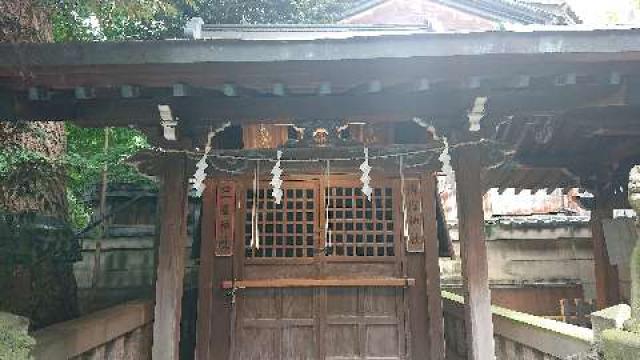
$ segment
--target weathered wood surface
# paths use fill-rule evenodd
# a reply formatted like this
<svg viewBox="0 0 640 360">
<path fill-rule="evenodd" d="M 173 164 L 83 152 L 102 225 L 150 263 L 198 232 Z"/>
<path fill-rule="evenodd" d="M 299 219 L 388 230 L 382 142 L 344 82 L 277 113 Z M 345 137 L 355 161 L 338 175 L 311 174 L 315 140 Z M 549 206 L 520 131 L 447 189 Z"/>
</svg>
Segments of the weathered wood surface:
<svg viewBox="0 0 640 360">
<path fill-rule="evenodd" d="M 260 124 L 261 125 L 253 124 L 251 125 L 243 126 L 243 144 L 245 149 L 273 149 L 283 145 L 288 141 L 288 128 L 285 126 L 268 125 Z"/>
<path fill-rule="evenodd" d="M 473 145 L 459 146 L 454 153 L 454 167 L 456 176 L 458 213 L 464 296 L 465 300 L 465 323 L 468 360 L 488 360 L 493 359 L 494 353 L 493 336 L 493 327 L 491 315 L 491 301 L 489 287 L 487 253 L 484 230 L 483 191 L 481 176 L 480 149 Z"/>
<path fill-rule="evenodd" d="M 606 245 L 602 220 L 613 218 L 613 210 L 607 202 L 604 194 L 596 194 L 595 207 L 591 212 L 591 227 L 593 243 L 594 263 L 596 287 L 596 303 L 598 309 L 603 309 L 618 304 L 620 300 L 619 280 L 617 270 L 617 266 L 611 265 Z"/>
<path fill-rule="evenodd" d="M 407 359 L 406 308 L 404 298 L 408 281 L 402 266 L 404 243 L 401 238 L 400 198 L 396 179 L 374 192 L 372 202 L 378 201 L 379 215 L 374 211 L 368 217 L 363 214 L 371 208 L 366 206 L 367 200 L 359 193 L 360 183 L 351 176 L 338 176 L 330 178 L 331 198 L 325 199 L 327 182 L 310 176 L 303 181 L 284 181 L 283 208 L 273 210 L 268 206 L 258 207 L 258 223 L 262 232 L 260 250 L 250 248 L 251 222 L 246 220 L 251 217 L 251 185 L 246 182 L 240 191 L 241 215 L 239 240 L 235 244 L 234 275 L 223 280 L 236 280 L 236 285 L 256 284 L 262 287 L 238 289 L 234 297 L 236 301 L 232 311 L 231 359 L 268 359 L 280 357 L 290 359 L 361 358 Z M 333 246 L 326 248 L 324 228 L 325 210 L 334 211 L 329 223 L 333 231 Z M 269 201 L 269 194 L 263 194 L 258 201 Z M 298 243 L 296 236 L 303 236 L 302 242 Z M 282 242 L 278 243 L 278 236 L 282 236 Z"/>
<path fill-rule="evenodd" d="M 427 305 L 428 319 L 429 359 L 436 360 L 440 360 L 444 359 L 445 351 L 441 292 L 440 287 L 440 279 L 439 256 L 436 216 L 436 180 L 434 175 L 430 174 L 421 180 L 422 214 L 423 212 L 425 266 L 426 278 Z"/>
<path fill-rule="evenodd" d="M 231 355 L 232 316 L 233 300 L 228 291 L 219 286 L 223 281 L 234 278 L 232 266 L 233 261 L 239 257 L 215 256 L 215 249 L 219 234 L 216 233 L 216 221 L 220 208 L 217 203 L 217 193 L 218 179 L 207 179 L 207 188 L 203 196 L 202 239 L 200 273 L 200 289 L 207 289 L 199 292 L 199 303 L 198 328 L 196 350 L 198 359 L 229 359 Z M 243 218 L 236 216 L 236 228 L 239 229 Z M 229 243 L 233 244 L 233 239 L 228 239 Z"/>
<path fill-rule="evenodd" d="M 187 189 L 186 158 L 182 155 L 169 155 L 162 159 L 162 185 L 160 201 L 162 212 L 160 222 L 160 227 L 157 269 L 155 314 L 152 355 L 154 360 L 178 360 L 179 354 L 181 308 L 183 289 L 185 247 L 187 236 Z"/>
<path fill-rule="evenodd" d="M 332 279 L 288 278 L 286 279 L 270 279 L 250 280 L 224 281 L 221 285 L 222 288 L 227 289 L 238 288 L 236 289 L 251 288 L 291 288 L 336 287 L 410 287 L 415 285 L 415 279 L 411 278 L 348 278 Z"/>
<path fill-rule="evenodd" d="M 426 357 L 430 352 L 430 345 L 428 305 L 427 274 L 425 264 L 425 253 L 406 253 L 407 275 L 416 278 L 416 286 L 411 287 L 406 290 L 408 298 L 408 318 L 410 337 L 409 351 L 412 359 L 418 359 Z"/>
<path fill-rule="evenodd" d="M 157 107 L 159 102 L 170 105 L 173 114 L 182 118 L 191 118 L 199 120 L 189 124 L 191 128 L 207 129 L 212 125 L 210 120 L 221 121 L 232 120 L 236 123 L 255 123 L 258 118 L 263 123 L 285 123 L 303 119 L 332 120 L 339 118 L 347 118 L 351 121 L 386 122 L 405 121 L 413 116 L 435 118 L 437 122 L 449 126 L 462 125 L 456 119 L 461 118 L 473 104 L 477 91 L 462 89 L 457 91 L 437 90 L 427 92 L 380 93 L 333 96 L 242 97 L 224 97 L 214 93 L 202 97 L 146 98 L 104 98 L 87 101 L 78 101 L 70 95 L 62 95 L 55 100 L 34 102 L 22 99 L 15 100 L 16 106 L 0 108 L 0 118 L 9 120 L 38 121 L 46 120 L 59 121 L 67 119 L 86 126 L 125 126 L 132 124 L 142 127 L 157 126 L 158 111 Z M 604 85 L 595 85 L 583 87 L 558 87 L 550 86 L 544 89 L 524 89 L 517 92 L 493 90 L 487 105 L 487 113 L 497 116 L 518 113 L 563 111 L 568 109 L 583 108 L 597 104 L 601 107 L 608 105 L 634 105 L 623 103 L 609 104 L 607 99 L 620 90 L 620 86 Z M 630 112 L 634 112 L 634 107 L 628 107 Z M 410 88 L 412 83 L 402 84 Z"/>
<path fill-rule="evenodd" d="M 151 334 L 153 317 L 152 301 L 135 301 L 96 312 L 83 317 L 51 326 L 37 331 L 33 335 L 36 340 L 36 345 L 32 354 L 35 359 L 70 359 L 83 356 L 92 356 L 103 354 L 103 359 L 115 360 L 126 359 L 134 359 L 139 360 L 150 359 Z"/>
<path fill-rule="evenodd" d="M 214 312 L 212 299 L 213 295 L 213 283 L 215 258 L 214 254 L 215 240 L 215 226 L 216 222 L 215 215 L 217 204 L 217 183 L 208 178 L 205 182 L 205 189 L 202 198 L 202 206 L 203 210 L 202 217 L 201 238 L 200 259 L 199 274 L 197 330 L 196 349 L 197 359 L 209 359 L 211 350 L 210 345 L 211 328 L 213 321 Z"/>
</svg>

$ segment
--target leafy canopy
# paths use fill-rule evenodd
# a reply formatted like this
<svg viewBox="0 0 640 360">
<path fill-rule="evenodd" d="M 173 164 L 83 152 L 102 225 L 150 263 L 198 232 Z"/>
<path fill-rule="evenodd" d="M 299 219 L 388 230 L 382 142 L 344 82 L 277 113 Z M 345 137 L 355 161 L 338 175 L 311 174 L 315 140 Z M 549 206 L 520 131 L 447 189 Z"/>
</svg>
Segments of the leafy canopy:
<svg viewBox="0 0 640 360">
<path fill-rule="evenodd" d="M 282 23 L 333 23 L 355 0 L 343 1 L 335 0 L 116 0 L 41 0 L 51 7 L 54 42 L 81 41 L 99 41 L 144 40 L 180 37 L 185 23 L 190 17 L 201 16 L 206 23 L 231 24 Z M 108 150 L 104 150 L 105 133 L 103 129 L 88 129 L 66 124 L 68 146 L 66 159 L 68 182 L 68 194 L 70 217 L 75 228 L 85 227 L 91 217 L 91 208 L 85 199 L 88 192 L 93 191 L 100 184 L 102 169 L 108 167 L 108 183 L 133 183 L 149 185 L 149 182 L 123 161 L 148 145 L 142 132 L 126 128 L 110 129 Z"/>
</svg>

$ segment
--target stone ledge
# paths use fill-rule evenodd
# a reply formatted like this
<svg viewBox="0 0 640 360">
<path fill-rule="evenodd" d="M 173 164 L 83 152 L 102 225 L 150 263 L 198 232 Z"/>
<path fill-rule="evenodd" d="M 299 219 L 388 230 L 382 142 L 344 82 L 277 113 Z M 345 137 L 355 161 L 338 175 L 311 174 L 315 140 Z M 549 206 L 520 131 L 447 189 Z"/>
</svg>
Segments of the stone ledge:
<svg viewBox="0 0 640 360">
<path fill-rule="evenodd" d="M 604 347 L 604 358 L 607 360 L 637 360 L 640 353 L 640 334 L 625 331 L 616 329 L 609 329 L 603 331 L 601 335 Z"/>
<path fill-rule="evenodd" d="M 65 322 L 53 325 L 35 332 L 33 336 L 36 340 L 36 344 L 32 354 L 35 359 L 68 359 L 80 355 L 145 325 L 153 322 L 153 302 L 146 300 L 138 300 L 116 306 Z"/>
<path fill-rule="evenodd" d="M 498 335 L 525 346 L 559 358 L 564 358 L 577 354 L 585 354 L 591 352 L 593 341 L 593 331 L 589 329 L 504 308 L 492 304 L 492 309 L 494 329 L 494 335 Z M 443 305 L 444 312 L 463 319 L 463 312 L 464 297 L 446 291 L 442 291 Z"/>
<path fill-rule="evenodd" d="M 597 349 L 601 351 L 603 350 L 603 343 L 602 334 L 605 330 L 614 329 L 622 329 L 624 324 L 631 316 L 631 309 L 629 305 L 624 304 L 620 304 L 592 313 L 591 316 L 592 327 L 594 332 L 594 339 Z"/>
</svg>

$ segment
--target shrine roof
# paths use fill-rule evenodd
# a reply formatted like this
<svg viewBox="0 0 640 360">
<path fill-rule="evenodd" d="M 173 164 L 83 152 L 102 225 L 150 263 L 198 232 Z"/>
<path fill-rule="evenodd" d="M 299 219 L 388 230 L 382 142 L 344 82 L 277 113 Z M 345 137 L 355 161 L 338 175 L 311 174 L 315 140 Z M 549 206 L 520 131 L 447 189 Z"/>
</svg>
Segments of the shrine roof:
<svg viewBox="0 0 640 360">
<path fill-rule="evenodd" d="M 226 35 L 216 39 L 44 44 L 0 44 L 0 120 L 69 120 L 83 126 L 129 126 L 160 131 L 159 104 L 167 105 L 180 121 L 179 131 L 188 138 L 199 136 L 227 121 L 241 134 L 244 124 L 290 124 L 306 120 L 337 120 L 366 124 L 410 122 L 418 117 L 439 129 L 456 131 L 469 128 L 468 116 L 482 99 L 480 136 L 503 147 L 493 147 L 504 161 L 487 172 L 486 184 L 499 187 L 546 188 L 580 186 L 599 168 L 615 168 L 619 175 L 607 182 L 614 189 L 624 185 L 626 168 L 640 160 L 640 121 L 640 30 L 631 28 L 595 29 L 565 27 L 524 32 L 431 33 L 419 28 L 403 27 L 386 28 L 325 26 L 279 26 L 242 28 L 240 39 Z"/>
<path fill-rule="evenodd" d="M 581 26 L 571 27 L 561 26 L 529 31 L 502 31 L 459 33 L 432 33 L 421 27 L 401 26 L 291 26 L 282 25 L 278 26 L 225 26 L 205 40 L 173 40 L 37 44 L 0 44 L 0 75 L 5 76 L 21 67 L 177 64 L 199 63 L 240 62 L 321 61 L 410 58 L 415 57 L 433 58 L 461 56 L 551 55 L 564 54 L 579 62 L 582 54 L 619 54 L 616 58 L 629 57 L 640 52 L 640 29 L 630 28 L 595 29 Z"/>
</svg>

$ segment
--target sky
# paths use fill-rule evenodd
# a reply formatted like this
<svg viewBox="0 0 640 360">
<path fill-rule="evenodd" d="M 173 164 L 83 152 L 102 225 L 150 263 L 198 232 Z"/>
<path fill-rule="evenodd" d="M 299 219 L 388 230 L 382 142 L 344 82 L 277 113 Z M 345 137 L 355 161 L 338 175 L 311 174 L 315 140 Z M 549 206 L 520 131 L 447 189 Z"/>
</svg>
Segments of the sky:
<svg viewBox="0 0 640 360">
<path fill-rule="evenodd" d="M 567 1 L 585 24 L 594 25 L 640 23 L 640 13 L 633 4 L 637 1 L 632 0 L 567 0 Z"/>
</svg>

